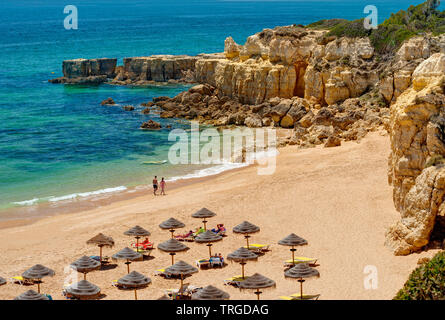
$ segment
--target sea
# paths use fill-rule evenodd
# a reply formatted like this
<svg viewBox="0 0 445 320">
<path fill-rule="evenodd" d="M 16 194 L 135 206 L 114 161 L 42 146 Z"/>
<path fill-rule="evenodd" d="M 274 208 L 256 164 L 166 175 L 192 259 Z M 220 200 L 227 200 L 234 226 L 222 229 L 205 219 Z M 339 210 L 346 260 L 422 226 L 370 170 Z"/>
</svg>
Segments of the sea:
<svg viewBox="0 0 445 320">
<path fill-rule="evenodd" d="M 354 19 L 365 17 L 364 8 L 368 5 L 377 6 L 379 24 L 393 12 L 423 1 L 387 0 L 323 0 L 254 1 L 208 0 L 63 0 L 0 0 L 0 219 L 23 217 L 41 204 L 41 214 L 50 207 L 57 212 L 57 203 L 75 202 L 130 192 L 151 184 L 153 176 L 164 177 L 169 181 L 201 177 L 240 167 L 240 164 L 227 162 L 213 165 L 184 165 L 172 164 L 167 161 L 169 149 L 175 142 L 168 139 L 170 130 L 144 131 L 139 129 L 142 122 L 152 119 L 166 126 L 187 130 L 189 123 L 175 119 L 160 119 L 158 114 L 143 115 L 141 103 L 158 96 L 173 96 L 188 89 L 188 85 L 155 85 L 141 88 L 106 85 L 94 86 L 78 86 L 47 83 L 49 79 L 62 76 L 62 60 L 78 58 L 117 58 L 119 65 L 125 57 L 161 54 L 195 54 L 223 52 L 225 37 L 232 36 L 237 43 L 243 44 L 248 36 L 264 29 L 281 25 L 306 24 L 323 19 L 335 18 Z M 78 29 L 64 29 L 64 8 L 68 5 L 76 6 L 78 14 Z M 113 107 L 102 107 L 99 102 L 111 96 L 119 105 Z M 136 110 L 128 112 L 122 109 L 123 105 L 134 105 Z"/>
</svg>

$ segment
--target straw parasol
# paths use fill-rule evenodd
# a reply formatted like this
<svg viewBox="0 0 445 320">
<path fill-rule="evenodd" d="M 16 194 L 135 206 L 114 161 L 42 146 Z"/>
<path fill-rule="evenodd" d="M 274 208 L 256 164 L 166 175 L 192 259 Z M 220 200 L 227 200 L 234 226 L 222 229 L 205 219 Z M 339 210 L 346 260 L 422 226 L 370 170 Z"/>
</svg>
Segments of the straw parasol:
<svg viewBox="0 0 445 320">
<path fill-rule="evenodd" d="M 33 290 L 29 290 L 25 292 L 13 299 L 16 300 L 49 300 L 49 298 L 45 295 L 38 293 Z"/>
<path fill-rule="evenodd" d="M 78 282 L 74 284 L 73 284 L 65 289 L 67 293 L 79 299 L 97 299 L 100 295 L 101 291 L 99 287 L 91 283 L 86 280 L 82 280 Z"/>
<path fill-rule="evenodd" d="M 232 261 L 239 262 L 242 267 L 242 278 L 245 279 L 244 268 L 244 266 L 248 260 L 256 260 L 258 259 L 258 255 L 257 255 L 251 251 L 245 248 L 241 247 L 235 251 L 229 254 L 228 253 L 227 259 Z"/>
<path fill-rule="evenodd" d="M 145 236 L 147 237 L 151 235 L 151 233 L 143 228 L 137 225 L 123 233 L 125 234 L 123 235 L 131 236 L 136 238 L 136 248 L 138 249 L 139 240 L 140 238 Z"/>
<path fill-rule="evenodd" d="M 174 263 L 174 257 L 176 254 L 176 252 L 183 252 L 189 250 L 190 248 L 185 245 L 177 240 L 175 239 L 170 239 L 166 241 L 159 244 L 158 247 L 159 250 L 166 252 L 170 254 L 172 259 L 172 266 Z"/>
<path fill-rule="evenodd" d="M 22 273 L 22 277 L 25 279 L 33 280 L 37 282 L 38 289 L 38 293 L 40 293 L 40 284 L 41 280 L 45 277 L 51 276 L 51 277 L 55 275 L 55 273 L 53 270 L 46 267 L 40 264 L 37 264 Z"/>
<path fill-rule="evenodd" d="M 243 289 L 256 289 L 255 293 L 257 296 L 257 300 L 260 300 L 260 294 L 263 292 L 259 290 L 274 287 L 276 286 L 276 282 L 258 273 L 255 273 L 254 275 L 245 280 L 240 283 L 240 288 Z"/>
<path fill-rule="evenodd" d="M 74 262 L 70 265 L 71 268 L 81 273 L 83 273 L 84 276 L 84 280 L 86 280 L 86 274 L 89 272 L 100 269 L 101 265 L 102 264 L 98 261 L 93 259 L 87 256 L 84 256 Z"/>
<path fill-rule="evenodd" d="M 182 289 L 184 276 L 187 276 L 198 272 L 198 269 L 192 266 L 181 260 L 173 265 L 165 269 L 165 273 L 171 275 L 180 276 L 181 280 L 181 285 L 180 289 Z"/>
<path fill-rule="evenodd" d="M 130 269 L 129 265 L 131 264 L 131 261 L 139 260 L 142 259 L 142 255 L 139 253 L 127 247 L 117 253 L 112 256 L 113 259 L 116 260 L 126 260 L 125 264 L 127 265 L 127 269 L 128 273 L 130 273 Z"/>
<path fill-rule="evenodd" d="M 137 289 L 141 289 L 146 287 L 151 283 L 151 279 L 135 271 L 132 271 L 132 272 L 121 278 L 117 281 L 117 283 L 123 286 L 134 289 L 135 299 L 136 301 L 137 299 Z"/>
<path fill-rule="evenodd" d="M 314 277 L 318 277 L 320 276 L 319 272 L 315 269 L 310 267 L 307 263 L 301 263 L 299 264 L 298 264 L 292 268 L 284 272 L 285 278 L 293 278 L 298 279 L 298 282 L 300 282 L 300 296 L 302 300 L 303 298 L 303 283 L 306 279 Z"/>
<path fill-rule="evenodd" d="M 296 249 L 293 247 L 298 246 L 307 245 L 308 243 L 306 240 L 300 237 L 293 233 L 289 234 L 289 235 L 278 242 L 279 245 L 288 246 L 292 247 L 291 248 L 290 250 L 292 254 L 292 264 L 295 265 L 295 257 L 294 259 Z"/>
<path fill-rule="evenodd" d="M 230 296 L 229 294 L 213 286 L 209 285 L 201 289 L 192 295 L 192 300 L 227 300 L 231 297 Z"/>
<path fill-rule="evenodd" d="M 234 233 L 244 234 L 247 244 L 247 248 L 249 249 L 249 242 L 250 234 L 256 233 L 260 231 L 260 228 L 257 226 L 247 221 L 245 221 L 240 224 L 234 227 L 233 230 Z"/>
<path fill-rule="evenodd" d="M 192 214 L 193 219 L 194 218 L 196 218 L 203 219 L 202 223 L 203 221 L 204 230 L 208 230 L 206 228 L 206 223 L 209 222 L 205 219 L 208 218 L 216 216 L 216 213 L 215 213 L 210 210 L 206 208 L 203 208 Z"/>
<path fill-rule="evenodd" d="M 99 247 L 100 248 L 100 252 L 99 259 L 100 263 L 102 263 L 102 248 L 105 247 L 110 247 L 110 248 L 114 246 L 114 240 L 110 237 L 106 236 L 101 233 L 97 234 L 97 235 L 86 242 L 88 244 L 95 245 Z"/>
<path fill-rule="evenodd" d="M 0 277 L 0 286 L 5 285 L 7 282 L 4 278 Z"/>
<path fill-rule="evenodd" d="M 195 239 L 195 242 L 200 243 L 207 243 L 207 245 L 209 249 L 209 257 L 212 257 L 211 246 L 212 248 L 212 242 L 222 241 L 222 236 L 218 235 L 213 232 L 209 230 L 208 230 L 203 233 L 199 234 Z"/>
<path fill-rule="evenodd" d="M 161 223 L 159 226 L 162 229 L 168 229 L 171 233 L 171 238 L 174 238 L 174 233 L 176 228 L 177 229 L 185 227 L 185 224 L 179 221 L 174 218 L 171 218 Z"/>
</svg>

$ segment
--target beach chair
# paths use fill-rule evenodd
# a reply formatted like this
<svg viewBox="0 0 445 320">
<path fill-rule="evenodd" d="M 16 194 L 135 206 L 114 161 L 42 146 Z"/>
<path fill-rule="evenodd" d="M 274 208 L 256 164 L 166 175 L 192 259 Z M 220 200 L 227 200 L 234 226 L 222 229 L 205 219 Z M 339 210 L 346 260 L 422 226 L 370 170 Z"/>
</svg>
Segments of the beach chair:
<svg viewBox="0 0 445 320">
<path fill-rule="evenodd" d="M 224 260 L 218 257 L 213 257 L 209 259 L 210 266 L 213 268 L 216 267 L 223 267 L 224 265 Z"/>
<path fill-rule="evenodd" d="M 219 235 L 224 237 L 225 235 L 226 237 L 226 231 L 227 231 L 225 227 L 224 228 L 224 224 L 217 224 L 217 227 L 211 230 L 213 232 Z"/>
<path fill-rule="evenodd" d="M 249 278 L 249 276 L 245 276 L 244 280 L 242 277 L 242 275 L 238 275 L 224 280 L 224 285 L 230 285 L 234 286 L 238 288 L 239 287 L 241 282 L 244 281 Z"/>
<path fill-rule="evenodd" d="M 107 256 L 103 256 L 102 259 L 101 263 L 104 264 L 109 264 L 110 262 L 110 257 Z M 100 262 L 100 257 L 98 256 L 90 256 L 90 258 Z"/>
<path fill-rule="evenodd" d="M 199 235 L 200 234 L 205 232 L 204 228 L 200 227 L 197 231 L 193 233 L 193 237 L 195 237 Z"/>
<path fill-rule="evenodd" d="M 295 264 L 303 263 L 307 263 L 312 267 L 316 267 L 320 265 L 316 263 L 318 259 L 305 257 L 295 257 L 293 262 L 292 259 L 290 259 L 285 261 L 284 266 L 288 268 L 293 266 Z"/>
<path fill-rule="evenodd" d="M 185 241 L 190 242 L 194 241 L 193 231 L 189 231 L 188 233 L 181 235 L 179 235 L 175 236 L 175 239 L 179 241 Z"/>
<path fill-rule="evenodd" d="M 21 276 L 10 277 L 10 282 L 15 283 L 13 284 L 26 285 L 34 285 L 35 283 L 35 281 L 28 279 L 26 279 Z"/>
<path fill-rule="evenodd" d="M 211 267 L 210 260 L 208 259 L 199 259 L 201 260 L 197 260 L 196 263 L 197 267 L 201 269 L 206 268 L 207 268 Z"/>
<path fill-rule="evenodd" d="M 270 245 L 268 244 L 259 244 L 253 243 L 255 244 L 249 244 L 249 247 L 245 246 L 243 247 L 257 253 L 261 254 L 266 252 L 270 251 Z"/>
<path fill-rule="evenodd" d="M 302 298 L 300 293 L 296 293 L 289 296 L 293 298 L 293 300 L 318 300 L 318 299 L 320 296 L 320 294 L 311 295 L 309 294 L 303 294 Z"/>
<path fill-rule="evenodd" d="M 180 276 L 178 275 L 174 275 L 166 273 L 165 274 L 165 269 L 158 269 L 156 270 L 155 271 L 155 276 L 160 276 L 165 278 L 166 279 L 180 279 Z M 186 277 L 187 276 L 183 277 L 186 278 Z"/>
</svg>

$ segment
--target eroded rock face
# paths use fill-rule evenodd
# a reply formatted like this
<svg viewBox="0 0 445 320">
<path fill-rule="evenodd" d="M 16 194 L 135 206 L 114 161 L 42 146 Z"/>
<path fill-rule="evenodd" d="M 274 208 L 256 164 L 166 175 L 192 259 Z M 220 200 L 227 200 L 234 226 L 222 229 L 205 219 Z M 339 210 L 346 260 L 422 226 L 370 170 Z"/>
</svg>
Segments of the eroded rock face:
<svg viewBox="0 0 445 320">
<path fill-rule="evenodd" d="M 378 71 L 375 67 L 374 50 L 368 39 L 348 39 L 344 38 L 326 43 L 320 45 L 320 38 L 324 35 L 323 31 L 308 30 L 291 26 L 265 30 L 249 37 L 243 46 L 236 44 L 230 36 L 225 42 L 225 58 L 206 60 L 197 60 L 196 65 L 195 77 L 198 82 L 208 83 L 220 90 L 223 95 L 238 99 L 241 103 L 259 104 L 275 97 L 283 98 L 304 97 L 313 104 L 330 105 L 363 94 L 371 86 L 378 82 Z"/>
<path fill-rule="evenodd" d="M 438 53 L 419 64 L 413 73 L 412 86 L 400 95 L 395 103 L 391 107 L 391 115 L 389 128 L 391 143 L 388 178 L 393 187 L 393 196 L 395 207 L 401 214 L 402 220 L 388 230 L 386 244 L 393 249 L 395 254 L 407 254 L 419 250 L 428 243 L 430 235 L 434 226 L 434 220 L 443 203 L 443 167 L 435 167 L 425 168 L 425 164 L 433 157 L 445 156 L 445 97 L 444 93 L 445 77 L 445 54 Z"/>
</svg>

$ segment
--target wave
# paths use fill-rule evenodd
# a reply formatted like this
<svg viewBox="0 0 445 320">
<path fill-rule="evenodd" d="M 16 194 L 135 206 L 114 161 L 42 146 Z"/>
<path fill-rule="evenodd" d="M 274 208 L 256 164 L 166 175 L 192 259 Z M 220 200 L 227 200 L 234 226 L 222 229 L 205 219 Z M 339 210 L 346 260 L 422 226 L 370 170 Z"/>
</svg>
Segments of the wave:
<svg viewBox="0 0 445 320">
<path fill-rule="evenodd" d="M 116 192 L 123 191 L 127 190 L 127 187 L 123 186 L 116 187 L 108 188 L 92 191 L 90 192 L 76 193 L 60 196 L 53 196 L 45 198 L 36 198 L 29 200 L 14 202 L 11 204 L 18 206 L 28 206 L 36 204 L 37 202 L 41 202 L 45 201 L 54 202 L 69 200 L 72 200 L 78 198 L 84 198 L 92 196 L 97 195 Z"/>
</svg>

